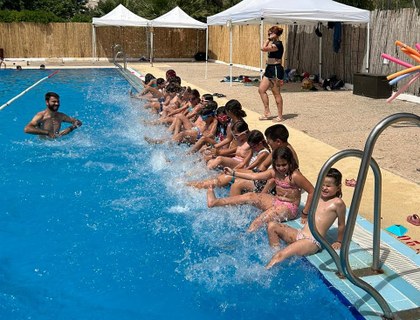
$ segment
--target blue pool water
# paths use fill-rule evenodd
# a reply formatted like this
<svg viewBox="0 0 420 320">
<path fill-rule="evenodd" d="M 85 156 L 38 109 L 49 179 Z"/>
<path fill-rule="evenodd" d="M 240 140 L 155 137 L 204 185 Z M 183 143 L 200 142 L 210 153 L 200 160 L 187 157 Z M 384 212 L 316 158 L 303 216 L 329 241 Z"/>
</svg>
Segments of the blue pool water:
<svg viewBox="0 0 420 320">
<path fill-rule="evenodd" d="M 184 186 L 186 180 L 198 179 L 208 174 L 197 158 L 185 155 L 186 148 L 166 145 L 150 146 L 144 143 L 143 135 L 164 136 L 164 128 L 145 126 L 141 120 L 153 118 L 142 107 L 141 102 L 128 97 L 129 86 L 116 70 L 89 69 L 85 70 L 62 70 L 55 76 L 43 82 L 0 112 L 0 165 L 2 170 L 0 224 L 0 319 L 287 319 L 354 319 L 360 316 L 328 289 L 316 270 L 304 259 L 291 259 L 269 272 L 263 268 L 272 254 L 263 231 L 250 235 L 243 233 L 247 225 L 258 212 L 251 207 L 207 209 L 204 193 Z M 60 140 L 48 141 L 24 133 L 23 128 L 35 113 L 45 108 L 44 95 L 48 91 L 55 91 L 61 95 L 61 111 L 84 122 L 82 127 Z M 0 70 L 1 87 L 0 105 L 52 71 L 46 70 Z"/>
</svg>

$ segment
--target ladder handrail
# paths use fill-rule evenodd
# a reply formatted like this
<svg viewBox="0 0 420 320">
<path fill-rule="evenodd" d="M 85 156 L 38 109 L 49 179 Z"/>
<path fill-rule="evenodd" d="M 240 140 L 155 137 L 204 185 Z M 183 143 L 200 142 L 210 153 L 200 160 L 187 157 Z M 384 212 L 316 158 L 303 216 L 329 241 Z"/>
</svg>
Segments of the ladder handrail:
<svg viewBox="0 0 420 320">
<path fill-rule="evenodd" d="M 308 221 L 310 229 L 316 239 L 324 245 L 336 264 L 339 271 L 343 273 L 350 282 L 359 287 L 373 297 L 379 305 L 384 313 L 384 317 L 388 319 L 394 319 L 394 314 L 389 305 L 378 291 L 366 282 L 362 280 L 354 274 L 349 262 L 349 252 L 350 242 L 353 235 L 357 216 L 369 166 L 369 164 L 372 168 L 375 176 L 375 187 L 373 247 L 373 264 L 372 269 L 378 272 L 379 268 L 380 238 L 380 227 L 381 197 L 382 189 L 381 176 L 379 167 L 372 157 L 373 150 L 377 139 L 384 130 L 391 125 L 397 122 L 406 121 L 411 121 L 420 123 L 420 117 L 414 114 L 408 113 L 399 113 L 387 117 L 377 124 L 371 132 L 365 144 L 364 151 L 354 150 L 345 150 L 340 152 L 333 156 L 325 163 L 320 172 L 315 189 L 312 203 L 310 207 Z M 320 194 L 322 183 L 328 169 L 337 161 L 347 156 L 352 155 L 360 156 L 361 151 L 362 158 L 355 188 L 350 206 L 340 253 L 340 264 L 337 264 L 337 254 L 327 242 L 320 235 L 316 229 L 314 222 L 314 214 Z"/>
<path fill-rule="evenodd" d="M 380 294 L 372 287 L 364 281 L 355 276 L 350 266 L 348 257 L 349 253 L 349 244 L 353 234 L 358 211 L 359 209 L 368 169 L 368 165 L 372 157 L 373 150 L 376 142 L 380 134 L 388 127 L 396 122 L 407 121 L 415 121 L 420 122 L 420 117 L 414 114 L 406 113 L 399 113 L 387 117 L 377 124 L 370 133 L 366 142 L 360 167 L 357 179 L 358 182 L 355 187 L 352 200 L 349 211 L 349 215 L 343 239 L 343 244 L 340 253 L 340 258 L 342 266 L 346 276 L 351 282 L 364 290 L 372 296 L 378 303 L 383 311 L 385 317 L 391 319 L 393 318 L 393 314 L 389 306 Z M 374 230 L 380 230 L 380 218 L 378 221 L 374 221 Z M 378 246 L 377 250 L 379 251 L 379 239 L 374 239 L 374 246 Z"/>
<path fill-rule="evenodd" d="M 122 67 L 116 60 L 119 55 L 122 55 L 123 59 L 124 67 L 123 67 L 125 71 L 127 68 L 127 61 L 126 54 L 121 45 L 117 44 L 116 44 L 112 46 L 113 58 L 113 62 L 117 67 L 122 68 Z M 117 51 L 115 50 L 120 49 Z"/>
</svg>

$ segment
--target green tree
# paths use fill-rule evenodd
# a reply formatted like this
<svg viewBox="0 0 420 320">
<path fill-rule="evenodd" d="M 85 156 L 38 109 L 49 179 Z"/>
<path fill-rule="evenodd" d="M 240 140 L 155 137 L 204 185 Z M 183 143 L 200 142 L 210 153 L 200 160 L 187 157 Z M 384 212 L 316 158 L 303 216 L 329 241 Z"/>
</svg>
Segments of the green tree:
<svg viewBox="0 0 420 320">
<path fill-rule="evenodd" d="M 51 13 L 63 19 L 69 20 L 70 19 L 77 14 L 84 13 L 88 11 L 85 5 L 86 4 L 86 0 L 22 0 L 0 0 L 0 10 L 12 10 L 21 11 L 25 10 L 36 11 L 43 11 Z"/>
</svg>

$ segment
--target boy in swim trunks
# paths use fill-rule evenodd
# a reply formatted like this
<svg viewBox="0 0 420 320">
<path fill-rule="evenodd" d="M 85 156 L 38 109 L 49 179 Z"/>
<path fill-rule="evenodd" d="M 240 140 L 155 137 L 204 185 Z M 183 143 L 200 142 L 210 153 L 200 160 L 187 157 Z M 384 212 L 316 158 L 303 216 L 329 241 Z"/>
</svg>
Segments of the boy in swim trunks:
<svg viewBox="0 0 420 320">
<path fill-rule="evenodd" d="M 307 215 L 302 211 L 302 223 L 306 223 L 302 229 L 296 229 L 284 224 L 273 222 L 268 222 L 267 230 L 270 246 L 280 250 L 276 253 L 275 253 L 270 261 L 265 267 L 269 269 L 289 257 L 296 255 L 302 256 L 314 254 L 322 249 L 320 243 L 314 238 L 306 221 Z M 341 248 L 341 243 L 343 238 L 345 227 L 345 217 L 346 205 L 342 199 L 341 184 L 342 175 L 337 169 L 331 168 L 325 178 L 321 191 L 321 195 L 315 213 L 315 226 L 323 238 L 336 219 L 338 219 L 338 229 L 337 240 L 331 246 L 337 250 Z M 280 249 L 280 239 L 289 244 L 285 248 Z"/>
</svg>

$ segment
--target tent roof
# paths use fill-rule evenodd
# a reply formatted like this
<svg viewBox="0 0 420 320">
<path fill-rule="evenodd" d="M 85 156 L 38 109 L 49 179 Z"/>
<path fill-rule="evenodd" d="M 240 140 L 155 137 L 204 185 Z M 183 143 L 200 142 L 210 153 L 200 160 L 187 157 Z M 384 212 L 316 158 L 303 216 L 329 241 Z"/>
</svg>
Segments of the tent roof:
<svg viewBox="0 0 420 320">
<path fill-rule="evenodd" d="M 221 25 L 225 24 L 229 21 L 234 24 L 260 24 L 262 19 L 265 24 L 315 24 L 319 22 L 327 22 L 331 21 L 340 22 L 351 24 L 368 23 L 370 19 L 370 11 L 346 5 L 330 0 L 243 0 L 234 6 L 213 16 L 207 18 L 208 25 Z"/>
<path fill-rule="evenodd" d="M 152 21 L 152 25 L 155 27 L 178 28 L 187 28 L 202 29 L 206 29 L 207 25 L 191 17 L 180 8 L 178 6 L 168 12 L 153 20 Z"/>
<path fill-rule="evenodd" d="M 93 18 L 92 24 L 96 26 L 135 26 L 140 27 L 149 25 L 150 21 L 139 16 L 138 16 L 126 8 L 121 4 L 113 10 L 107 14 L 99 18 Z"/>
</svg>

